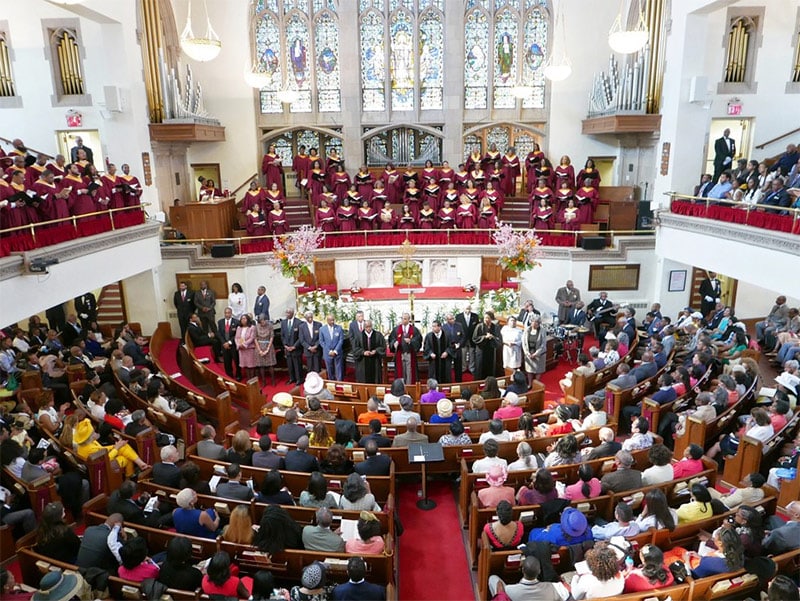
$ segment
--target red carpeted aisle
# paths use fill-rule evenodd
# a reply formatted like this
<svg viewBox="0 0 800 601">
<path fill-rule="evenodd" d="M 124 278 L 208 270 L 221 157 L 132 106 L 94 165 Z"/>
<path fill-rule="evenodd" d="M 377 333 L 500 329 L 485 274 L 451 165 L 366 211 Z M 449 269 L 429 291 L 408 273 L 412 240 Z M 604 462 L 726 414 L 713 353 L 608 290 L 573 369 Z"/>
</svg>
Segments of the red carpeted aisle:
<svg viewBox="0 0 800 601">
<path fill-rule="evenodd" d="M 437 507 L 429 511 L 419 510 L 416 505 L 419 482 L 404 484 L 398 488 L 400 518 L 405 530 L 399 541 L 399 599 L 406 601 L 428 600 L 447 601 L 452 600 L 463 601 L 474 599 L 471 572 L 462 538 L 462 531 L 451 481 L 435 481 L 428 484 L 428 496 L 437 502 Z"/>
</svg>

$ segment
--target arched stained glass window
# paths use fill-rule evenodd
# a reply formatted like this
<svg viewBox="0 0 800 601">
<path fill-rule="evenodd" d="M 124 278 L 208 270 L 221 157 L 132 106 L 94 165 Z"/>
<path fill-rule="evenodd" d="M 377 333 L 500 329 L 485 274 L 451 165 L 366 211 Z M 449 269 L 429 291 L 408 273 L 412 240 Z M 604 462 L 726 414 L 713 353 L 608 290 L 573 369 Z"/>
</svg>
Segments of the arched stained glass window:
<svg viewBox="0 0 800 601">
<path fill-rule="evenodd" d="M 280 113 L 284 109 L 279 99 L 279 92 L 284 89 L 296 90 L 298 94 L 297 100 L 291 104 L 291 112 L 335 112 L 341 110 L 341 87 L 339 57 L 339 29 L 336 0 L 256 0 L 253 4 L 253 22 L 255 57 L 258 68 L 269 76 L 270 81 L 261 91 L 261 113 Z"/>
<path fill-rule="evenodd" d="M 362 105 L 364 111 L 383 111 L 389 109 L 394 111 L 437 110 L 443 108 L 444 29 L 443 0 L 359 0 L 359 17 Z M 386 88 L 387 78 L 389 82 L 388 95 Z"/>
<path fill-rule="evenodd" d="M 550 13 L 546 0 L 466 0 L 465 12 L 464 77 L 465 81 L 464 104 L 465 109 L 487 109 L 491 98 L 491 109 L 514 109 L 517 99 L 512 92 L 516 86 L 526 86 L 532 90 L 522 101 L 523 108 L 544 108 L 545 81 L 543 71 L 549 41 Z"/>
</svg>

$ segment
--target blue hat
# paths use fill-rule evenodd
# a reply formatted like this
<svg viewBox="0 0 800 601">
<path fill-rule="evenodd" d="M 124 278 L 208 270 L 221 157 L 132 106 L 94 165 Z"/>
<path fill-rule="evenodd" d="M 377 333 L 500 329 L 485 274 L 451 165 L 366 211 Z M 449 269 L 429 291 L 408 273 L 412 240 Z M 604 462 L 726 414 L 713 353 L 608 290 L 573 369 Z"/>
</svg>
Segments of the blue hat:
<svg viewBox="0 0 800 601">
<path fill-rule="evenodd" d="M 574 508 L 571 507 L 566 509 L 562 512 L 560 522 L 562 530 L 567 536 L 576 537 L 581 535 L 586 532 L 588 525 L 587 519 L 583 513 Z"/>
</svg>

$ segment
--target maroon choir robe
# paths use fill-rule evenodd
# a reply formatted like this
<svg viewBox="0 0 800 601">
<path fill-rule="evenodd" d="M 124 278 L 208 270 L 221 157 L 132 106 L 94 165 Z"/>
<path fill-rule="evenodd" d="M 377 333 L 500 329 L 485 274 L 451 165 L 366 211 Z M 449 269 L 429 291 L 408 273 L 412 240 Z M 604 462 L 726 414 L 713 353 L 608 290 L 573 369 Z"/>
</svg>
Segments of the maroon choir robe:
<svg viewBox="0 0 800 601">
<path fill-rule="evenodd" d="M 456 211 L 451 207 L 442 207 L 437 214 L 437 225 L 439 229 L 455 229 L 456 225 Z"/>
<path fill-rule="evenodd" d="M 243 198 L 241 204 L 241 208 L 242 212 L 247 213 L 251 210 L 254 205 L 257 203 L 262 210 L 268 206 L 265 201 L 265 192 L 262 188 L 258 187 L 254 190 L 248 189 Z"/>
<path fill-rule="evenodd" d="M 113 176 L 106 174 L 101 177 L 105 188 L 104 193 L 109 200 L 108 209 L 117 209 L 125 207 L 125 202 L 122 183 L 119 177 L 115 175 Z"/>
<path fill-rule="evenodd" d="M 502 192 L 507 196 L 511 196 L 516 194 L 516 179 L 521 175 L 520 161 L 519 157 L 515 154 L 514 155 L 504 154 L 501 160 L 504 172 L 503 185 Z"/>
<path fill-rule="evenodd" d="M 575 175 L 574 168 L 571 164 L 567 165 L 563 165 L 559 164 L 555 169 L 555 177 L 557 182 L 562 179 L 566 180 L 569 187 L 574 188 L 575 186 Z"/>
<path fill-rule="evenodd" d="M 328 207 L 316 209 L 315 215 L 316 221 L 316 225 L 325 232 L 331 232 L 336 231 L 337 222 L 336 221 L 336 214 L 334 209 L 329 206 Z"/>
<path fill-rule="evenodd" d="M 345 232 L 354 231 L 356 230 L 356 208 L 351 205 L 349 206 L 342 205 L 337 209 L 336 214 L 339 227 L 339 231 Z"/>
<path fill-rule="evenodd" d="M 285 211 L 282 209 L 273 209 L 268 214 L 267 218 L 268 228 L 271 233 L 275 235 L 284 235 L 288 230 L 288 224 Z"/>
<path fill-rule="evenodd" d="M 456 223 L 459 229 L 475 229 L 477 222 L 477 207 L 471 203 L 467 203 L 465 204 L 460 204 L 456 211 Z"/>
<path fill-rule="evenodd" d="M 261 236 L 269 234 L 266 218 L 263 211 L 255 212 L 250 210 L 247 215 L 247 220 L 246 229 L 248 236 Z"/>
<path fill-rule="evenodd" d="M 358 192 L 363 198 L 370 198 L 373 191 L 375 179 L 373 175 L 368 170 L 365 174 L 360 171 L 354 176 L 354 182 L 357 186 Z"/>
<path fill-rule="evenodd" d="M 262 172 L 265 176 L 266 188 L 269 189 L 273 184 L 277 184 L 279 190 L 283 191 L 283 166 L 280 157 L 276 154 L 266 153 L 262 160 Z"/>
</svg>

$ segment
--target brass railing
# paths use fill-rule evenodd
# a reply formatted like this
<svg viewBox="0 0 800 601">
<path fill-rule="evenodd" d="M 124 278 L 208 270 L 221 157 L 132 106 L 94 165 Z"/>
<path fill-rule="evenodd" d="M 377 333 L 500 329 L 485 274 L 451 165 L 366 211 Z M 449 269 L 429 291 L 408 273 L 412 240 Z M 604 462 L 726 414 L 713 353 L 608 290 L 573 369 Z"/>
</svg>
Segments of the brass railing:
<svg viewBox="0 0 800 601">
<path fill-rule="evenodd" d="M 759 203 L 752 204 L 726 199 L 714 199 L 682 194 L 675 192 L 665 192 L 664 194 L 670 197 L 670 203 L 675 200 L 690 202 L 694 204 L 704 206 L 706 210 L 713 206 L 718 205 L 745 211 L 744 223 L 733 222 L 742 225 L 757 227 L 764 229 L 770 229 L 749 223 L 750 215 L 754 213 L 767 213 L 778 216 L 792 217 L 792 225 L 791 232 L 800 233 L 800 208 L 782 207 Z M 711 216 L 706 215 L 697 217 L 725 222 L 729 221 Z M 674 214 L 682 214 L 673 212 L 670 205 L 670 211 Z"/>
</svg>

